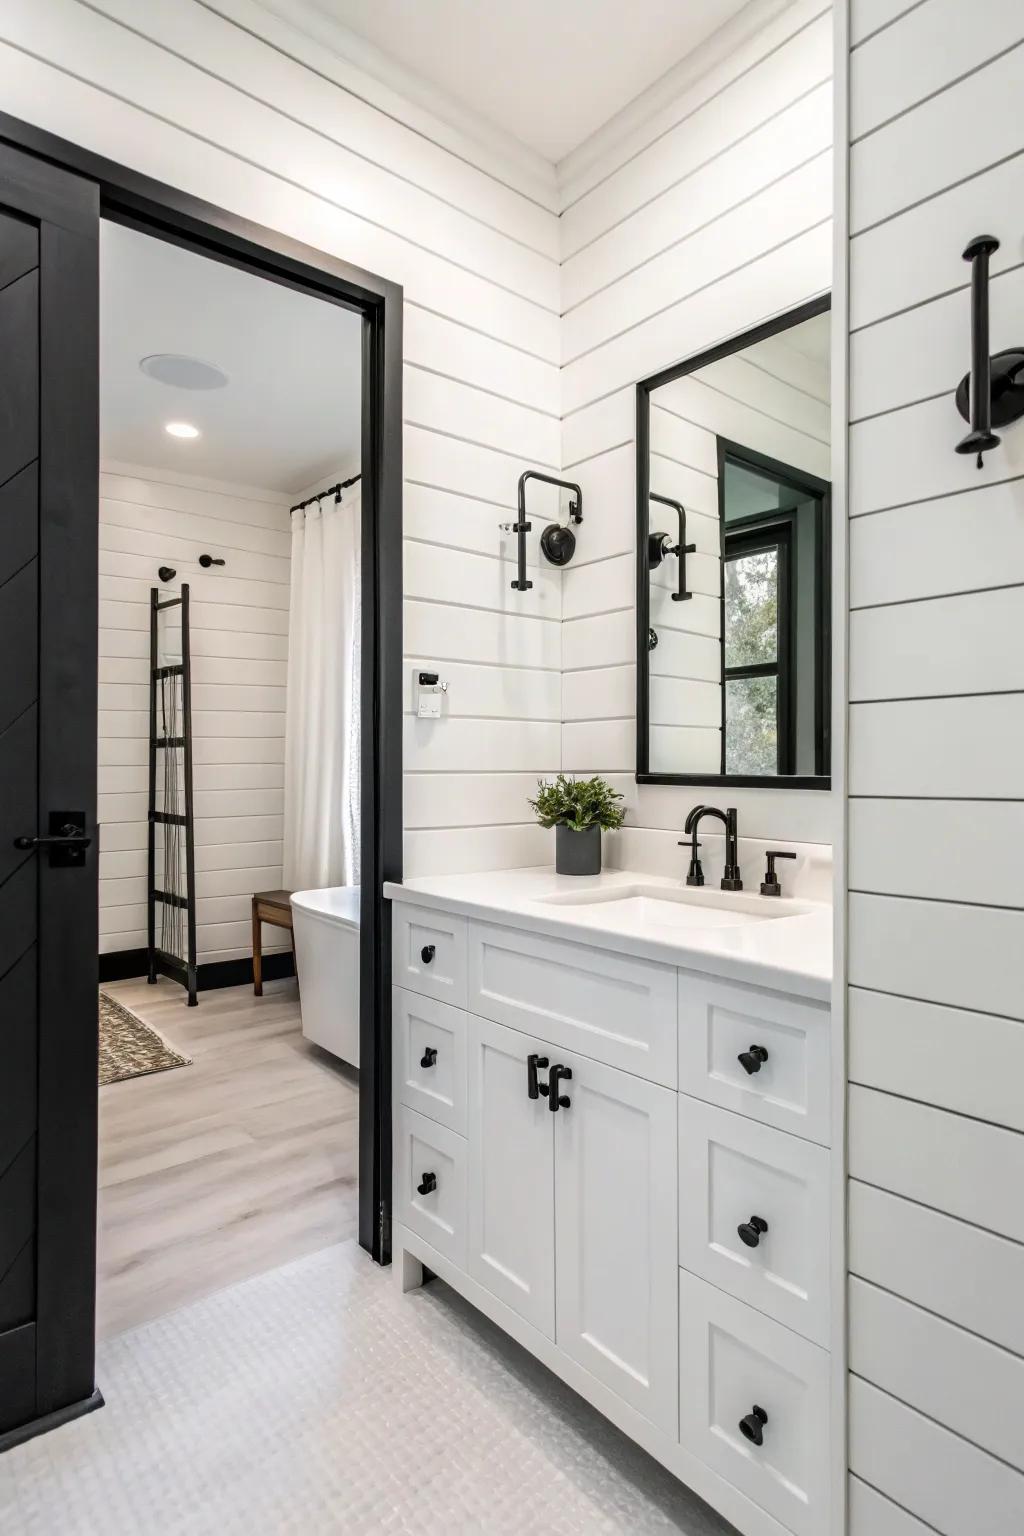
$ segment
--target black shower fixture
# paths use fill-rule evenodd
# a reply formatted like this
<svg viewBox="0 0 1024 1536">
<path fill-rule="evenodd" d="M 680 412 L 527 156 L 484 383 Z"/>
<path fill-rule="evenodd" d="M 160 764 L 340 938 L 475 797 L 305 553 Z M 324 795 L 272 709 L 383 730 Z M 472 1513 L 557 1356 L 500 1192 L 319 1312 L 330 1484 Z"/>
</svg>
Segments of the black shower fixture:
<svg viewBox="0 0 1024 1536">
<path fill-rule="evenodd" d="M 993 426 L 1007 426 L 1024 416 L 1024 348 L 1016 347 L 990 355 L 989 326 L 989 260 L 1000 245 L 999 240 L 990 234 L 973 238 L 964 251 L 963 259 L 972 263 L 971 294 L 972 354 L 970 372 L 960 381 L 955 396 L 957 408 L 972 429 L 957 445 L 957 452 L 963 454 L 977 453 L 977 468 L 983 467 L 983 453 L 999 445 L 1001 438 L 992 431 Z"/>
<path fill-rule="evenodd" d="M 176 575 L 176 570 L 165 565 L 158 568 L 158 576 L 161 582 L 166 583 L 173 581 Z"/>
<path fill-rule="evenodd" d="M 526 576 L 526 534 L 531 531 L 532 525 L 525 517 L 525 485 L 528 480 L 533 479 L 570 491 L 573 495 L 569 507 L 569 523 L 566 527 L 558 523 L 551 523 L 543 530 L 540 541 L 541 550 L 552 564 L 563 566 L 569 563 L 575 551 L 576 537 L 572 530 L 572 524 L 579 525 L 583 519 L 581 489 L 579 485 L 536 471 L 528 470 L 520 476 L 518 484 L 518 517 L 515 524 L 502 524 L 503 531 L 516 533 L 518 540 L 518 575 L 511 583 L 512 590 L 527 591 L 534 585 Z"/>
<path fill-rule="evenodd" d="M 202 553 L 198 559 L 198 563 L 202 568 L 207 569 L 213 566 L 224 566 L 226 563 L 224 558 L 220 557 L 215 557 L 207 553 Z"/>
</svg>

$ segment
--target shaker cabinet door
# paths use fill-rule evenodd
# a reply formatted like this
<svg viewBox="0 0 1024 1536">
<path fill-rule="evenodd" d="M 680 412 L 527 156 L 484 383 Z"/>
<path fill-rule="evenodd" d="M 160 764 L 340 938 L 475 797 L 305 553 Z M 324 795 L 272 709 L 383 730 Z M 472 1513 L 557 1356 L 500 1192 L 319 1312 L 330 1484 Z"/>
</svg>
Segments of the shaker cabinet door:
<svg viewBox="0 0 1024 1536">
<path fill-rule="evenodd" d="M 546 1064 L 552 1053 L 544 1043 L 490 1021 L 469 1016 L 469 1273 L 474 1279 L 548 1337 L 554 1338 L 554 1189 L 552 1119 L 546 1096 L 529 1097 L 531 1055 Z M 547 1085 L 547 1065 L 536 1065 L 537 1086 Z"/>
<path fill-rule="evenodd" d="M 558 1063 L 571 1067 L 572 1078 L 560 1083 L 560 1094 L 570 1102 L 554 1113 L 557 1301 L 556 1337 L 559 1347 L 662 1431 L 676 1438 L 678 1413 L 677 1302 L 677 1098 L 675 1092 L 585 1058 L 557 1055 Z"/>
</svg>

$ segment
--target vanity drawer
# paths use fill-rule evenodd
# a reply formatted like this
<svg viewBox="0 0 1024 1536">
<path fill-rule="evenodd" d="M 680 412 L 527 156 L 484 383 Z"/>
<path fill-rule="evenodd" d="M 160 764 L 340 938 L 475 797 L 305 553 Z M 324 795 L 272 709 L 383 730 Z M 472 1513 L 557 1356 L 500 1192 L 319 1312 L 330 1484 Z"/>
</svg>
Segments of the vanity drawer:
<svg viewBox="0 0 1024 1536">
<path fill-rule="evenodd" d="M 447 1128 L 402 1105 L 396 1107 L 395 1167 L 394 1172 L 395 1212 L 396 1218 L 463 1269 L 466 1263 L 466 1141 Z"/>
<path fill-rule="evenodd" d="M 467 1016 L 462 1010 L 396 986 L 393 990 L 392 1017 L 395 1099 L 462 1135 L 466 1134 L 467 1074 Z"/>
<path fill-rule="evenodd" d="M 670 1088 L 676 1087 L 676 969 L 560 939 L 486 923 L 469 924 L 469 1011 L 544 1039 L 560 1049 L 578 1053 Z"/>
<path fill-rule="evenodd" d="M 680 1385 L 682 1446 L 707 1464 L 798 1536 L 820 1536 L 828 1527 L 829 1401 L 829 1356 L 824 1350 L 683 1270 L 680 1275 Z M 741 1423 L 763 1443 L 747 1438 Z"/>
<path fill-rule="evenodd" d="M 679 1098 L 679 1262 L 687 1269 L 818 1343 L 827 1346 L 829 1325 L 829 1153 L 825 1148 L 681 1094 Z"/>
<path fill-rule="evenodd" d="M 829 1009 L 799 999 L 736 984 L 714 982 L 680 972 L 678 1002 L 679 1030 L 679 1090 L 809 1140 L 828 1145 L 830 1140 Z"/>
<path fill-rule="evenodd" d="M 463 917 L 396 902 L 393 914 L 392 949 L 392 979 L 394 984 L 425 996 L 433 997 L 461 1008 L 466 1007 L 466 968 L 467 920 Z"/>
</svg>

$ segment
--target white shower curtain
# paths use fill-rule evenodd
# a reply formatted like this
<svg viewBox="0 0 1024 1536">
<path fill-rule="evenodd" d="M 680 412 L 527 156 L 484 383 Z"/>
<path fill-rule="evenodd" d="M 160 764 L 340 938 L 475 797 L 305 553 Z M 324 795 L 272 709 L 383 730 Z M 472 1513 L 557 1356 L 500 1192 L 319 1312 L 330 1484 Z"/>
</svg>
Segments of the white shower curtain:
<svg viewBox="0 0 1024 1536">
<path fill-rule="evenodd" d="M 331 496 L 292 513 L 292 536 L 286 712 L 283 877 L 285 887 L 293 891 L 359 883 L 360 625 L 360 489 L 358 483 L 342 492 L 339 503 Z"/>
</svg>

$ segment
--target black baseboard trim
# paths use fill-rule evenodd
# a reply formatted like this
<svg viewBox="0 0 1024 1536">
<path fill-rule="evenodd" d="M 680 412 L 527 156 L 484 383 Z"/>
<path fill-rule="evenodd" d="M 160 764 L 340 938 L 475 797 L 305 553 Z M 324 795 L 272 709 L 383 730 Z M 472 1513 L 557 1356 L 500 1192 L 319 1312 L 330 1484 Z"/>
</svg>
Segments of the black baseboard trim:
<svg viewBox="0 0 1024 1536">
<path fill-rule="evenodd" d="M 198 988 L 200 992 L 252 983 L 252 961 L 247 956 L 231 960 L 203 963 L 198 966 Z M 99 956 L 99 984 L 147 976 L 148 956 L 145 948 L 107 953 Z M 294 957 L 291 951 L 278 951 L 263 955 L 263 980 L 268 981 L 290 978 L 295 975 Z"/>
<path fill-rule="evenodd" d="M 15 1428 L 0 1435 L 0 1454 L 39 1436 L 104 1407 L 104 1399 L 98 1387 L 89 1397 Z"/>
</svg>

